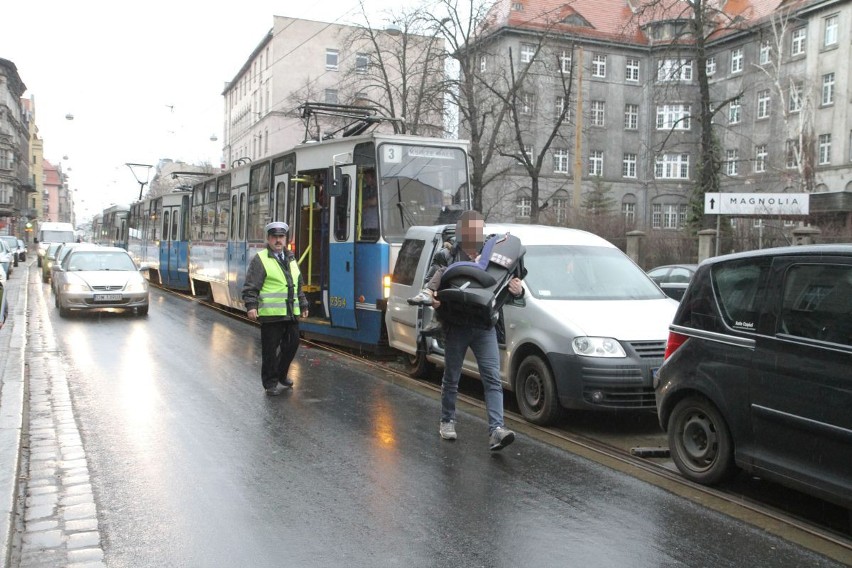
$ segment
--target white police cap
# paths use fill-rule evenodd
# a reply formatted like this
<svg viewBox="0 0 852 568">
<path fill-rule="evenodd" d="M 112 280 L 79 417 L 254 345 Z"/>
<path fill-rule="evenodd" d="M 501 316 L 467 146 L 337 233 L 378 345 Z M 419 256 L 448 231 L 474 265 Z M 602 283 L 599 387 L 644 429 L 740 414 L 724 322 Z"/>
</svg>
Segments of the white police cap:
<svg viewBox="0 0 852 568">
<path fill-rule="evenodd" d="M 284 222 L 278 221 L 273 221 L 275 222 L 268 223 L 265 228 L 267 235 L 287 235 L 289 231 L 288 225 Z"/>
</svg>

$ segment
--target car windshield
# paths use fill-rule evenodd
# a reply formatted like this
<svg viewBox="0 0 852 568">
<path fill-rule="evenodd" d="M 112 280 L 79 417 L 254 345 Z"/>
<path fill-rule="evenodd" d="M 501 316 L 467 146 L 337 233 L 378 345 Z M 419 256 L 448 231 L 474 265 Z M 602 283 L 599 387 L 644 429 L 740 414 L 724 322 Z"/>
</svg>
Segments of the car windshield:
<svg viewBox="0 0 852 568">
<path fill-rule="evenodd" d="M 590 246 L 547 245 L 543 246 L 528 246 L 524 261 L 528 274 L 525 281 L 534 297 L 545 300 L 633 300 L 658 299 L 666 297 L 638 266 L 637 266 L 618 249 Z"/>
<path fill-rule="evenodd" d="M 18 242 L 16 238 L 11 236 L 2 236 L 4 237 L 0 237 L 5 244 L 11 249 L 17 248 L 18 246 Z"/>
<path fill-rule="evenodd" d="M 59 248 L 61 247 L 62 243 L 55 243 L 50 245 L 45 255 L 51 258 L 55 258 L 55 255 Z"/>
<path fill-rule="evenodd" d="M 87 251 L 85 252 L 75 252 L 69 256 L 67 270 L 72 271 L 135 271 L 136 269 L 131 259 L 126 253 L 120 252 L 111 252 Z"/>
</svg>

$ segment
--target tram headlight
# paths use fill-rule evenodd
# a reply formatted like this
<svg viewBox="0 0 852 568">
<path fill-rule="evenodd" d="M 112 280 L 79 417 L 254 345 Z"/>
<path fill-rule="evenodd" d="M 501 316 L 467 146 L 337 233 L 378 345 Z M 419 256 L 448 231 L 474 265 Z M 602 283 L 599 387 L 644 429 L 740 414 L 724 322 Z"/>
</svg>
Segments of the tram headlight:
<svg viewBox="0 0 852 568">
<path fill-rule="evenodd" d="M 383 297 L 386 301 L 390 297 L 391 277 L 390 275 L 385 275 L 383 278 Z"/>
</svg>

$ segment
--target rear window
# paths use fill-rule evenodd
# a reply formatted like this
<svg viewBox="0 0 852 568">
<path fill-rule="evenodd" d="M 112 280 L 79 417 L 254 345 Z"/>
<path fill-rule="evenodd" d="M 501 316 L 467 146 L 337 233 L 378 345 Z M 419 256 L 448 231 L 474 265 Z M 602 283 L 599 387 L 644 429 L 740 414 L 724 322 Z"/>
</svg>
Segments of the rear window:
<svg viewBox="0 0 852 568">
<path fill-rule="evenodd" d="M 414 239 L 409 239 L 404 241 L 399 253 L 393 275 L 393 282 L 400 284 L 411 286 L 414 281 L 415 274 L 425 242 L 424 240 Z"/>
<path fill-rule="evenodd" d="M 526 247 L 524 264 L 528 272 L 525 281 L 534 297 L 546 300 L 640 300 L 665 298 L 665 296 L 646 274 L 618 249 L 592 246 L 540 245 Z"/>
<path fill-rule="evenodd" d="M 790 267 L 786 273 L 784 280 L 782 309 L 779 324 L 779 332 L 804 338 L 848 345 L 852 345 L 852 266 L 837 265 L 801 264 Z"/>
<path fill-rule="evenodd" d="M 760 303 L 764 296 L 766 277 L 768 273 L 771 259 L 749 259 L 724 263 L 713 268 L 712 273 L 713 284 L 723 320 L 731 328 L 746 331 L 756 331 L 759 318 Z"/>
</svg>

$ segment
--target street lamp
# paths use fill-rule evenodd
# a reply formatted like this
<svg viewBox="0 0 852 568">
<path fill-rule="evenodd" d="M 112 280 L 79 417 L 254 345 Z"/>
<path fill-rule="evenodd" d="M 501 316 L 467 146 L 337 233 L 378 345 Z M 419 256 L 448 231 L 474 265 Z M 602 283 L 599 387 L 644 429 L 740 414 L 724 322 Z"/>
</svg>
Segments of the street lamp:
<svg viewBox="0 0 852 568">
<path fill-rule="evenodd" d="M 139 200 L 141 201 L 143 193 L 144 187 L 148 182 L 150 173 L 150 169 L 154 166 L 146 164 L 130 163 L 124 164 L 130 169 L 134 176 L 136 180 L 140 185 L 140 189 Z M 144 182 L 142 181 L 134 168 L 146 168 L 145 173 L 146 173 Z"/>
</svg>

